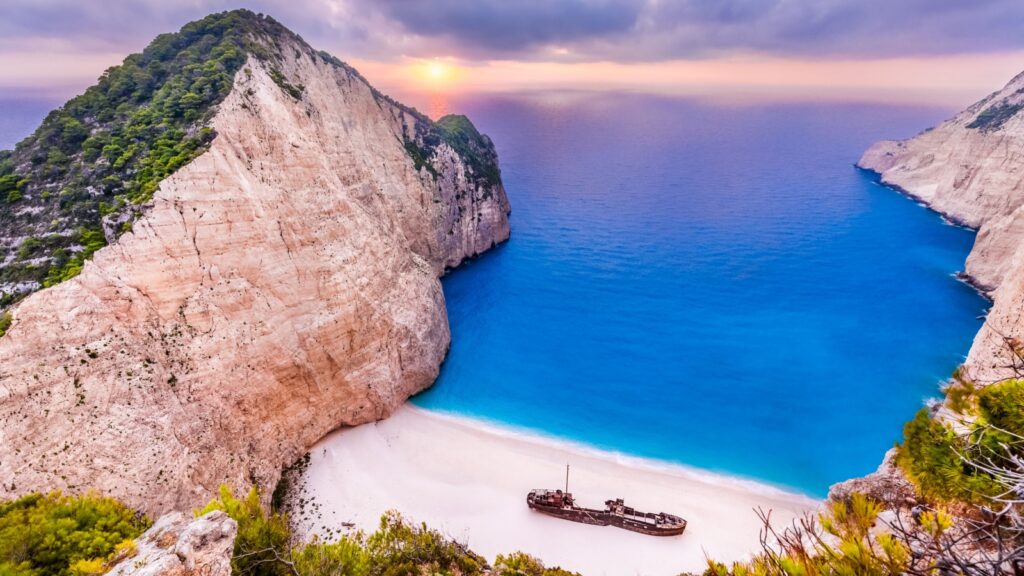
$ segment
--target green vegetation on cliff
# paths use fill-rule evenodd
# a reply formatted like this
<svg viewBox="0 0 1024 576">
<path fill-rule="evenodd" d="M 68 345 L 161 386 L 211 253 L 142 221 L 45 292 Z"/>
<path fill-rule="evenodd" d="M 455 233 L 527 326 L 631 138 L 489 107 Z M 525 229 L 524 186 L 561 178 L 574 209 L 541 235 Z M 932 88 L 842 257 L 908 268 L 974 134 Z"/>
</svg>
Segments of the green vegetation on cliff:
<svg viewBox="0 0 1024 576">
<path fill-rule="evenodd" d="M 131 546 L 131 541 L 146 529 L 149 521 L 113 499 L 92 494 L 69 496 L 54 492 L 46 495 L 34 494 L 11 501 L 0 501 L 0 576 L 53 576 L 82 575 L 92 573 Z"/>
<path fill-rule="evenodd" d="M 4 336 L 11 325 L 13 321 L 12 315 L 8 312 L 0 313 L 0 337 Z"/>
<path fill-rule="evenodd" d="M 48 115 L 37 130 L 11 150 L 0 152 L 0 312 L 33 290 L 54 285 L 77 275 L 94 252 L 129 230 L 163 180 L 204 152 L 216 135 L 209 125 L 217 106 L 230 93 L 234 77 L 250 56 L 266 63 L 272 80 L 292 99 L 302 101 L 306 86 L 283 73 L 285 60 L 302 56 L 328 63 L 365 83 L 364 77 L 332 55 L 312 50 L 302 39 L 271 18 L 244 9 L 216 14 L 185 25 L 178 33 L 160 35 L 140 53 L 128 56 L 121 65 L 108 69 L 96 84 Z M 437 177 L 438 168 L 431 164 L 437 147 L 445 142 L 463 157 L 471 179 L 490 193 L 490 187 L 501 184 L 494 145 L 463 116 L 448 116 L 436 123 L 414 109 L 401 105 L 370 87 L 379 104 L 397 107 L 403 114 L 405 146 L 417 169 L 424 166 Z"/>
<path fill-rule="evenodd" d="M 462 115 L 446 115 L 434 123 L 414 109 L 405 109 L 419 119 L 416 140 L 405 140 L 405 147 L 417 170 L 424 166 L 435 177 L 439 174 L 430 161 L 439 146 L 443 143 L 451 147 L 464 161 L 471 172 L 466 176 L 485 189 L 485 197 L 489 194 L 490 188 L 501 184 L 501 176 L 492 142 L 487 136 L 481 134 L 467 117 Z"/>
<path fill-rule="evenodd" d="M 329 542 L 316 539 L 306 544 L 295 544 L 286 516 L 276 511 L 266 513 L 261 506 L 259 494 L 254 487 L 243 499 L 236 498 L 229 489 L 223 487 L 219 498 L 197 512 L 197 516 L 213 510 L 222 510 L 239 523 L 232 566 L 234 574 L 240 576 L 413 576 L 424 574 L 443 576 L 474 576 L 488 573 L 494 576 L 579 576 L 557 568 L 547 568 L 536 559 L 519 552 L 497 558 L 493 571 L 488 572 L 487 561 L 464 546 L 423 525 L 414 526 L 392 511 L 384 515 L 377 530 L 371 534 L 354 533 Z"/>
<path fill-rule="evenodd" d="M 521 552 L 498 556 L 492 569 L 483 558 L 462 545 L 423 525 L 414 526 L 392 511 L 384 515 L 377 530 L 369 535 L 357 532 L 328 543 L 315 537 L 311 542 L 300 543 L 292 533 L 286 515 L 273 510 L 268 513 L 261 505 L 259 494 L 254 487 L 242 498 L 236 498 L 229 488 L 222 488 L 218 498 L 196 512 L 198 516 L 214 510 L 222 510 L 238 523 L 231 573 L 237 576 L 417 576 L 425 574 L 442 576 L 580 576 L 558 568 L 547 568 L 539 560 Z M 34 494 L 10 501 L 0 501 L 0 576 L 99 576 L 136 551 L 134 540 L 150 525 L 147 519 L 113 499 L 93 494 L 67 496 L 55 492 L 47 495 Z"/>
<path fill-rule="evenodd" d="M 970 381 L 955 377 L 954 383 L 947 390 L 948 403 L 953 411 L 964 417 L 958 422 L 952 423 L 933 418 L 927 409 L 923 409 L 904 428 L 904 443 L 899 448 L 897 461 L 924 497 L 934 501 L 984 503 L 1002 495 L 1006 488 L 991 471 L 1014 466 L 1014 458 L 1024 458 L 1024 381 L 1010 380 L 983 387 L 975 387 Z"/>
<path fill-rule="evenodd" d="M 128 56 L 121 65 L 108 69 L 95 85 L 47 116 L 39 128 L 10 151 L 0 152 L 0 224 L 9 238 L 26 237 L 21 243 L 8 249 L 17 253 L 13 261 L 0 268 L 0 285 L 51 286 L 76 275 L 93 252 L 125 231 L 163 179 L 201 154 L 215 135 L 207 125 L 215 107 L 229 92 L 235 75 L 250 54 L 262 59 L 274 58 L 274 52 L 266 47 L 294 35 L 270 18 L 241 10 L 212 15 L 184 26 L 179 33 L 160 35 L 141 53 Z M 6 256 L 0 248 L 0 262 Z"/>
<path fill-rule="evenodd" d="M 967 125 L 967 128 L 977 129 L 986 132 L 991 132 L 1000 129 L 1009 119 L 1013 117 L 1024 108 L 1024 103 L 1014 103 L 1000 102 L 987 108 L 980 113 L 972 122 Z"/>
<path fill-rule="evenodd" d="M 709 560 L 708 576 L 805 576 L 914 574 L 1017 574 L 1024 566 L 1024 379 L 1024 344 L 1008 340 L 1016 377 L 980 387 L 958 370 L 947 387 L 941 418 L 925 407 L 905 426 L 903 443 L 898 446 L 896 462 L 917 490 L 908 501 L 905 493 L 883 476 L 876 487 L 881 503 L 854 492 L 846 501 L 828 501 L 828 511 L 816 518 L 807 517 L 788 527 L 774 527 L 767 513 L 760 514 L 764 525 L 761 553 L 748 562 L 727 565 Z"/>
<path fill-rule="evenodd" d="M 729 565 L 710 560 L 704 576 L 875 576 L 905 574 L 912 566 L 912 552 L 908 543 L 888 532 L 876 530 L 883 507 L 880 503 L 855 493 L 849 502 L 828 502 L 826 510 L 815 518 L 809 517 L 777 533 L 763 514 L 766 541 L 762 552 L 746 562 L 739 562 Z M 940 532 L 948 528 L 948 517 L 928 512 L 923 520 L 933 532 Z"/>
</svg>

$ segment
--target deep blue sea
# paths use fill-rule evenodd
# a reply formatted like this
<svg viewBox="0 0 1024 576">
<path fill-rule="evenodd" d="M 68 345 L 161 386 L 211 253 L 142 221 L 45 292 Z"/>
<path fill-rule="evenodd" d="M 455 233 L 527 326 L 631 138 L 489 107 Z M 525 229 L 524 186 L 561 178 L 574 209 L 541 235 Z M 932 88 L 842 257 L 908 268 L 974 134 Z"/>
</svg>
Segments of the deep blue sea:
<svg viewBox="0 0 1024 576">
<path fill-rule="evenodd" d="M 754 478 L 822 497 L 831 483 L 872 471 L 900 435 L 903 425 L 963 359 L 988 303 L 952 275 L 962 269 L 975 234 L 955 227 L 852 166 L 866 147 L 881 137 L 908 137 L 948 116 L 951 110 L 871 105 L 805 104 L 718 106 L 687 100 L 629 95 L 553 95 L 476 98 L 450 104 L 495 140 L 512 206 L 512 240 L 443 279 L 454 343 L 437 384 L 414 400 L 417 405 L 524 427 L 609 449 Z"/>
<path fill-rule="evenodd" d="M 527 428 L 604 448 L 757 479 L 821 497 L 831 483 L 873 470 L 909 419 L 966 354 L 987 303 L 952 275 L 961 269 L 974 237 L 853 168 L 860 154 L 874 139 L 909 136 L 945 118 L 952 110 L 899 106 L 820 104 L 713 105 L 690 100 L 630 95 L 553 93 L 527 96 L 480 96 L 444 103 L 448 108 L 466 114 L 496 142 L 512 207 L 513 239 L 443 279 L 454 342 L 437 385 L 414 400 L 418 405 Z M 0 147 L 7 148 L 30 131 L 54 103 L 5 100 L 0 107 Z"/>
</svg>

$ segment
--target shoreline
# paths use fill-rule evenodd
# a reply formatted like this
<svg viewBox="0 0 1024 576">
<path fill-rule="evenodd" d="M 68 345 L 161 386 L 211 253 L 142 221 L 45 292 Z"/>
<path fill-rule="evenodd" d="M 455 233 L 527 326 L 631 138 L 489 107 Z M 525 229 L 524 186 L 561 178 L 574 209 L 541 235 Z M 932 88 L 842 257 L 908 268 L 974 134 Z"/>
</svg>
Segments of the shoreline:
<svg viewBox="0 0 1024 576">
<path fill-rule="evenodd" d="M 980 228 L 973 227 L 954 215 L 941 211 L 919 196 L 895 184 L 885 181 L 883 174 L 873 169 L 862 166 L 858 163 L 854 163 L 855 169 L 865 172 L 873 176 L 877 185 L 890 190 L 915 202 L 920 206 L 936 214 L 948 225 L 970 231 L 977 235 Z M 968 286 L 991 304 L 994 303 L 993 288 L 986 287 L 965 271 L 961 270 L 953 273 L 954 278 Z"/>
<path fill-rule="evenodd" d="M 938 215 L 949 225 L 972 231 L 976 233 L 980 230 L 968 224 L 962 219 L 952 214 L 938 209 L 921 197 L 898 185 L 892 183 L 885 180 L 883 174 L 874 169 L 863 166 L 858 162 L 853 164 L 856 169 L 867 173 L 874 177 L 877 184 L 883 187 L 894 191 L 914 201 L 919 205 L 933 212 Z"/>
<path fill-rule="evenodd" d="M 783 486 L 741 475 L 692 466 L 682 463 L 650 457 L 633 455 L 619 450 L 598 447 L 579 440 L 564 438 L 533 429 L 504 423 L 496 420 L 450 411 L 421 407 L 408 402 L 402 408 L 421 413 L 425 416 L 442 420 L 453 426 L 465 428 L 474 433 L 493 435 L 510 440 L 533 444 L 542 447 L 578 454 L 587 457 L 602 460 L 610 464 L 673 476 L 678 476 L 686 480 L 731 486 L 737 489 L 772 497 L 800 496 L 816 501 L 815 497 L 792 487 Z"/>
<path fill-rule="evenodd" d="M 520 550 L 536 556 L 550 566 L 561 566 L 588 576 L 634 574 L 671 576 L 687 571 L 703 572 L 707 557 L 726 562 L 743 559 L 760 549 L 760 524 L 755 509 L 772 510 L 773 522 L 779 527 L 820 506 L 821 501 L 755 481 L 676 464 L 626 455 L 467 417 L 406 405 L 385 420 L 331 433 L 311 448 L 309 464 L 295 478 L 291 501 L 305 504 L 291 513 L 292 522 L 300 537 L 331 537 L 357 530 L 373 532 L 382 513 L 393 508 L 415 523 L 424 522 L 493 561 L 496 554 Z M 570 489 L 582 506 L 598 507 L 607 498 L 621 498 L 642 511 L 678 513 L 690 522 L 683 536 L 659 538 L 606 527 L 584 525 L 548 517 L 527 509 L 524 496 L 532 488 L 559 488 L 565 483 L 565 464 L 571 464 Z"/>
</svg>

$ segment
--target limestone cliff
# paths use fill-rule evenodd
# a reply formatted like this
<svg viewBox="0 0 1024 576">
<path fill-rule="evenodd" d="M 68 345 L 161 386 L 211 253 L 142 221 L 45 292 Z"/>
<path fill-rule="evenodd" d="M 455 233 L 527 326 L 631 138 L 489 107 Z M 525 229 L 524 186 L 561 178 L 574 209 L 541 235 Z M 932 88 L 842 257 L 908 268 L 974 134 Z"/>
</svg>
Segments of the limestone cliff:
<svg viewBox="0 0 1024 576">
<path fill-rule="evenodd" d="M 899 188 L 952 219 L 978 230 L 975 245 L 967 260 L 966 273 L 972 282 L 992 298 L 993 305 L 985 324 L 975 339 L 965 365 L 969 376 L 982 383 L 995 381 L 1013 374 L 1004 338 L 1024 338 L 1024 326 L 1021 316 L 1024 305 L 1024 111 L 1024 77 L 1022 73 L 1004 87 L 938 126 L 907 140 L 878 142 L 865 152 L 858 166 L 880 173 L 882 183 Z"/>
<path fill-rule="evenodd" d="M 162 181 L 129 230 L 94 255 L 74 278 L 29 295 L 11 308 L 13 323 L 0 342 L 0 496 L 8 497 L 36 490 L 95 488 L 152 514 L 207 502 L 220 484 L 259 485 L 269 494 L 284 468 L 330 430 L 383 418 L 410 395 L 432 384 L 449 346 L 449 333 L 439 277 L 445 270 L 509 237 L 508 206 L 490 141 L 459 116 L 437 124 L 381 95 L 353 70 L 290 35 L 260 40 L 272 57 L 249 54 L 208 124 L 215 135 L 204 152 Z"/>
<path fill-rule="evenodd" d="M 232 571 L 231 564 L 238 527 L 236 522 L 221 511 L 213 511 L 197 518 L 189 518 L 180 512 L 173 512 L 159 518 L 151 528 L 135 540 L 135 550 L 130 554 L 113 564 L 105 574 L 112 576 L 230 576 Z"/>
</svg>

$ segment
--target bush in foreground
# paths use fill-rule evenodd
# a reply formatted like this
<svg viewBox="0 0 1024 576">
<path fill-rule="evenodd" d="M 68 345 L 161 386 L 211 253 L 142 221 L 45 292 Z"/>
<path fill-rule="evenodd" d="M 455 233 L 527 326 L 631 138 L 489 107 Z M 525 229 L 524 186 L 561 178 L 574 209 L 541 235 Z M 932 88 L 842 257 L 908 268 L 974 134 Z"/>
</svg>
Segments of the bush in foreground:
<svg viewBox="0 0 1024 576">
<path fill-rule="evenodd" d="M 1015 461 L 1024 457 L 1024 380 L 1010 380 L 979 388 L 969 381 L 954 375 L 955 381 L 947 390 L 948 405 L 954 413 L 959 415 L 959 421 L 949 422 L 933 418 L 927 409 L 923 409 L 904 427 L 904 441 L 898 452 L 897 461 L 925 498 L 933 501 L 984 504 L 1002 496 L 1007 491 L 998 471 L 1015 467 Z"/>
<path fill-rule="evenodd" d="M 102 573 L 108 561 L 120 546 L 121 551 L 129 548 L 133 539 L 141 534 L 148 526 L 148 520 L 114 499 L 92 494 L 73 496 L 53 492 L 48 494 L 33 494 L 12 501 L 0 502 L 0 576 L 57 576 Z"/>
<path fill-rule="evenodd" d="M 227 487 L 222 487 L 220 497 L 196 513 L 200 515 L 213 510 L 222 510 L 239 523 L 233 561 L 233 573 L 242 576 L 419 576 L 425 574 L 440 576 L 476 576 L 490 573 L 494 576 L 579 576 L 557 568 L 546 568 L 539 560 L 520 552 L 497 558 L 493 572 L 489 572 L 486 560 L 459 543 L 422 524 L 417 526 L 407 522 L 395 511 L 382 516 L 378 529 L 369 535 L 358 532 L 331 542 L 315 539 L 307 543 L 301 543 L 291 534 L 286 515 L 277 511 L 265 512 L 261 506 L 258 491 L 253 487 L 244 498 L 238 499 Z"/>
<path fill-rule="evenodd" d="M 1013 343 L 1015 378 L 979 388 L 958 370 L 947 390 L 942 418 L 923 408 L 905 427 L 903 444 L 898 448 L 897 462 L 920 493 L 919 501 L 890 501 L 883 516 L 883 505 L 856 494 L 847 502 L 830 502 L 828 511 L 817 518 L 808 517 L 778 532 L 769 522 L 769 514 L 763 513 L 762 551 L 749 562 L 728 566 L 710 560 L 706 576 L 771 576 L 880 575 L 897 574 L 913 576 L 956 575 L 1024 574 L 1024 345 Z"/>
<path fill-rule="evenodd" d="M 829 502 L 827 510 L 816 518 L 806 517 L 789 528 L 779 531 L 772 527 L 767 513 L 760 513 L 765 526 L 762 532 L 762 552 L 748 562 L 735 563 L 730 566 L 710 560 L 704 576 L 776 576 L 791 575 L 808 576 L 905 574 L 910 566 L 910 545 L 887 531 L 873 531 L 882 510 L 882 505 L 860 494 L 854 494 L 848 502 Z"/>
</svg>

